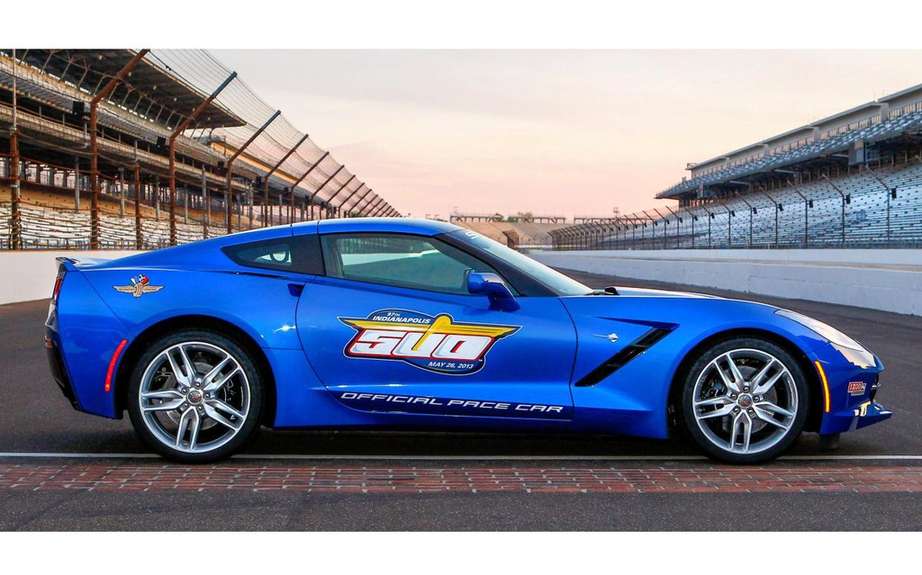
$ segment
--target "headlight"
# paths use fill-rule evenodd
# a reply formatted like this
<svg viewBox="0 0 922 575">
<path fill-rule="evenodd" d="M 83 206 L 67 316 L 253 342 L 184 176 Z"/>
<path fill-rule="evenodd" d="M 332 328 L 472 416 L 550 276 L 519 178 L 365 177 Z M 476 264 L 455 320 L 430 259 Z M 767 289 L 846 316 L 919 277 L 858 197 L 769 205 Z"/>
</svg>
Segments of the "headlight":
<svg viewBox="0 0 922 575">
<path fill-rule="evenodd" d="M 849 336 L 825 323 L 805 315 L 789 310 L 781 309 L 775 313 L 797 322 L 821 336 L 842 353 L 847 360 L 859 367 L 864 368 L 876 366 L 874 355 Z"/>
</svg>

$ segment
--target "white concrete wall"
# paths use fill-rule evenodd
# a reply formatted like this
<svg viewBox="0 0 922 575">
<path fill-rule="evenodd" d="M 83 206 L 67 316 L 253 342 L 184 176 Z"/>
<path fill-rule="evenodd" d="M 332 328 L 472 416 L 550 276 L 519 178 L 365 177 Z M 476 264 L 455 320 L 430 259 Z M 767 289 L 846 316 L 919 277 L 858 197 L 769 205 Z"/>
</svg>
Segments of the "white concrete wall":
<svg viewBox="0 0 922 575">
<path fill-rule="evenodd" d="M 922 250 L 831 250 L 707 250 L 620 251 L 612 250 L 590 251 L 533 251 L 529 255 L 546 264 L 560 268 L 641 280 L 651 280 L 759 294 L 856 306 L 907 314 L 922 315 Z"/>
<path fill-rule="evenodd" d="M 25 251 L 9 251 L 0 253 L 0 305 L 4 304 L 50 298 L 57 270 L 55 258 L 60 257 L 114 259 L 137 253 L 130 251 Z"/>
<path fill-rule="evenodd" d="M 707 250 L 619 251 L 532 251 L 530 256 L 555 267 L 642 280 L 651 280 L 782 297 L 842 304 L 922 316 L 922 250 Z M 0 253 L 0 304 L 49 298 L 56 272 L 55 257 L 114 259 L 135 253 L 127 251 L 23 251 Z"/>
</svg>

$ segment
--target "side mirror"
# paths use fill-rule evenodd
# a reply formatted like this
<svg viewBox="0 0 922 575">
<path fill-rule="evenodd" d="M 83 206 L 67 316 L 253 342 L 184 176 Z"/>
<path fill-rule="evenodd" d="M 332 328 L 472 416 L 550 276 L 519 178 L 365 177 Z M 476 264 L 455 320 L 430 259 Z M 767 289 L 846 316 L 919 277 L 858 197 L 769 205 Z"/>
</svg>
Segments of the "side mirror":
<svg viewBox="0 0 922 575">
<path fill-rule="evenodd" d="M 492 309 L 498 309 L 508 311 L 519 309 L 519 306 L 514 295 L 504 281 L 497 274 L 480 272 L 468 271 L 467 282 L 468 291 L 472 294 L 485 295 L 489 298 Z"/>
</svg>

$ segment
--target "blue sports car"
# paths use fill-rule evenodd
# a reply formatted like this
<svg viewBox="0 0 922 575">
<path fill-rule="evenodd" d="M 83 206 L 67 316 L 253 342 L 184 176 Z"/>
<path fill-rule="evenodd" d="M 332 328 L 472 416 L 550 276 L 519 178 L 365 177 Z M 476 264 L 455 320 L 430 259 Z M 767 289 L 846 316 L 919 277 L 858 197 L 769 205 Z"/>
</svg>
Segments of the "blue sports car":
<svg viewBox="0 0 922 575">
<path fill-rule="evenodd" d="M 110 261 L 60 259 L 44 338 L 54 379 L 77 410 L 115 419 L 127 411 L 140 438 L 164 456 L 184 462 L 210 462 L 239 451 L 256 428 L 374 428 L 599 432 L 658 438 L 684 432 L 711 457 L 735 463 L 761 462 L 779 456 L 804 430 L 831 436 L 884 420 L 892 414 L 875 401 L 883 363 L 850 337 L 808 316 L 758 303 L 684 293 L 615 287 L 595 290 L 476 233 L 446 223 L 400 219 L 349 219 L 312 222 L 245 232 Z"/>
</svg>

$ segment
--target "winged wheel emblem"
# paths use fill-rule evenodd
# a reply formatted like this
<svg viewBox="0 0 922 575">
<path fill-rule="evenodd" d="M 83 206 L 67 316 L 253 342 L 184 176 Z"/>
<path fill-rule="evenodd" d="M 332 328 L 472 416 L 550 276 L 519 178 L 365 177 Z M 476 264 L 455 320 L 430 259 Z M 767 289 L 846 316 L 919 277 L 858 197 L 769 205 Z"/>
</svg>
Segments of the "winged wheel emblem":
<svg viewBox="0 0 922 575">
<path fill-rule="evenodd" d="M 131 294 L 134 298 L 139 298 L 143 295 L 149 293 L 156 293 L 165 287 L 161 285 L 151 285 L 148 277 L 140 273 L 139 275 L 130 279 L 130 285 L 112 286 L 117 291 L 123 293 Z"/>
</svg>

